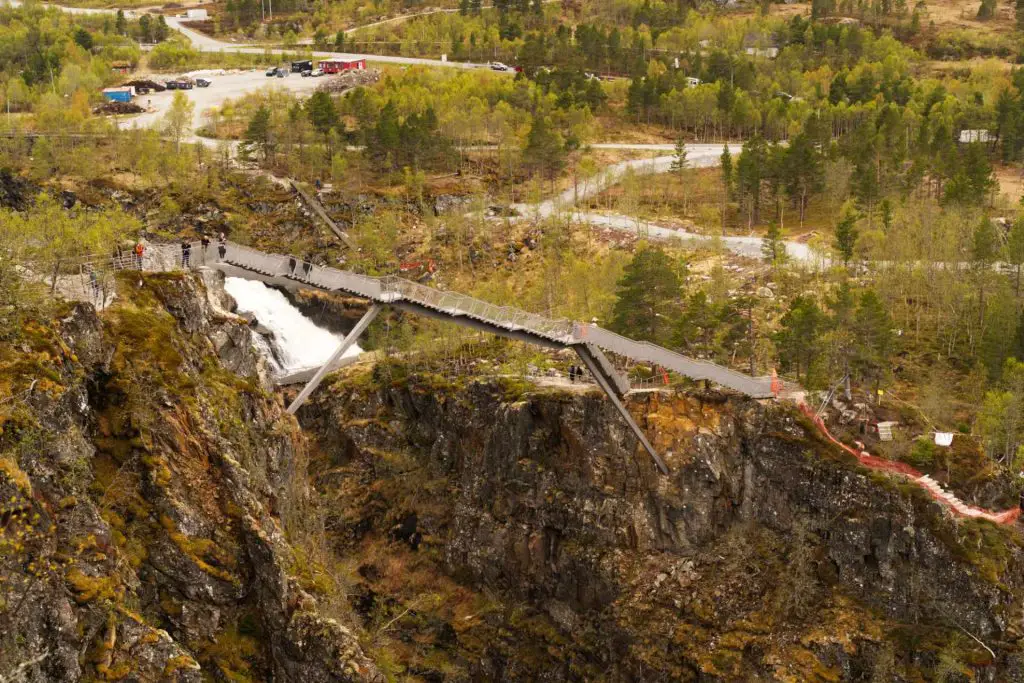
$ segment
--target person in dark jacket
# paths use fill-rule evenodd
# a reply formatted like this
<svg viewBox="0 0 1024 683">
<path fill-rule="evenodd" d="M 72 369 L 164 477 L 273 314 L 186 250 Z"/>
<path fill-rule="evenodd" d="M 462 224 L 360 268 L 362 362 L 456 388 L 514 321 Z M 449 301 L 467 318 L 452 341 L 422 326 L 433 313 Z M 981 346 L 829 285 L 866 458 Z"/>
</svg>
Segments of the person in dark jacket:
<svg viewBox="0 0 1024 683">
<path fill-rule="evenodd" d="M 188 270 L 190 267 L 191 243 L 184 239 L 181 244 L 181 250 L 182 268 Z"/>
</svg>

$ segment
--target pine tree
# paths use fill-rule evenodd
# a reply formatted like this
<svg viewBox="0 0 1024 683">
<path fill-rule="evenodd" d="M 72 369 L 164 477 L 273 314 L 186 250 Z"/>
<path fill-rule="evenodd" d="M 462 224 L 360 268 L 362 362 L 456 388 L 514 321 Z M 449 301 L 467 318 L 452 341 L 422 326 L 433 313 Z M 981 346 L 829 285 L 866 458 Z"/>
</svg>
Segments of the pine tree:
<svg viewBox="0 0 1024 683">
<path fill-rule="evenodd" d="M 681 176 L 687 167 L 687 152 L 685 140 L 680 137 L 676 142 L 672 160 L 670 166 L 670 172 L 675 174 Z"/>
<path fill-rule="evenodd" d="M 774 266 L 779 266 L 785 263 L 788 256 L 780 227 L 776 222 L 772 221 L 769 225 L 768 229 L 765 235 L 762 239 L 761 250 L 764 260 Z"/>
<path fill-rule="evenodd" d="M 84 51 L 91 51 L 93 44 L 93 40 L 91 35 L 88 31 L 81 27 L 79 27 L 75 32 L 73 38 L 75 43 L 81 47 Z"/>
<path fill-rule="evenodd" d="M 254 114 L 248 125 L 244 136 L 246 141 L 247 145 L 255 145 L 260 151 L 265 162 L 272 152 L 273 146 L 271 140 L 271 113 L 268 107 L 261 105 Z"/>
<path fill-rule="evenodd" d="M 169 28 L 163 15 L 159 15 L 153 30 L 153 37 L 155 42 L 162 42 L 166 40 L 169 34 Z"/>
<path fill-rule="evenodd" d="M 728 146 L 723 146 L 723 151 L 720 158 L 723 187 L 726 199 L 731 198 L 733 190 L 733 169 L 732 158 Z"/>
<path fill-rule="evenodd" d="M 1021 281 L 1021 271 L 1024 264 L 1024 217 L 1018 217 L 1011 228 L 1008 238 L 1007 247 L 1007 261 L 1015 267 L 1015 287 L 1014 285 L 1015 296 L 1019 299 L 1020 295 Z"/>
<path fill-rule="evenodd" d="M 640 249 L 626 267 L 622 277 L 617 284 L 616 299 L 610 328 L 624 335 L 657 343 L 664 343 L 671 333 L 680 297 L 680 274 L 668 255 L 661 248 L 648 246 Z"/>
<path fill-rule="evenodd" d="M 854 337 L 855 341 L 853 363 L 854 368 L 863 380 L 873 380 L 877 389 L 887 371 L 893 343 L 892 322 L 880 298 L 874 290 L 866 290 L 861 295 L 854 317 Z"/>
<path fill-rule="evenodd" d="M 150 18 L 148 14 L 144 14 L 139 20 L 140 38 L 143 43 L 153 43 L 152 32 L 152 27 Z"/>
<path fill-rule="evenodd" d="M 738 160 L 736 168 L 736 190 L 741 199 L 745 198 L 748 203 L 748 225 L 758 222 L 760 218 L 760 208 L 762 185 L 766 175 L 768 158 L 767 149 L 764 139 L 759 135 L 755 135 L 744 143 L 742 152 Z"/>
<path fill-rule="evenodd" d="M 803 132 L 794 137 L 787 149 L 783 148 L 783 166 L 784 184 L 789 195 L 797 201 L 800 223 L 803 224 L 806 208 L 810 197 L 820 191 L 823 185 L 822 171 L 819 156 L 809 136 Z"/>
<path fill-rule="evenodd" d="M 566 165 L 566 152 L 561 135 L 555 131 L 548 120 L 542 116 L 538 116 L 534 121 L 527 137 L 526 144 L 523 150 L 523 156 L 527 167 L 535 172 L 539 172 L 551 179 Z"/>
<path fill-rule="evenodd" d="M 672 342 L 675 347 L 691 354 L 705 354 L 711 351 L 711 344 L 714 333 L 720 323 L 714 307 L 703 290 L 699 290 L 690 296 L 686 303 L 683 313 L 676 324 Z"/>
<path fill-rule="evenodd" d="M 977 19 L 982 21 L 991 19 L 994 17 L 996 8 L 996 0 L 982 0 L 976 16 Z"/>
<path fill-rule="evenodd" d="M 345 40 L 346 36 L 344 30 L 338 30 L 335 37 L 334 44 L 335 50 L 339 52 L 343 52 L 345 48 Z"/>
<path fill-rule="evenodd" d="M 858 237 L 858 232 L 856 228 L 856 223 L 859 218 L 850 206 L 845 207 L 835 228 L 835 234 L 834 247 L 842 259 L 844 266 L 848 266 L 853 257 L 855 247 Z"/>
<path fill-rule="evenodd" d="M 793 367 L 799 381 L 803 369 L 804 378 L 807 378 L 816 360 L 821 354 L 822 345 L 819 339 L 825 327 L 826 317 L 813 299 L 807 296 L 801 295 L 793 299 L 787 312 L 780 320 L 780 331 L 774 335 L 780 358 L 785 367 Z"/>
<path fill-rule="evenodd" d="M 127 35 L 127 22 L 123 10 L 119 9 L 116 14 L 115 25 L 115 30 L 118 35 Z"/>
<path fill-rule="evenodd" d="M 395 159 L 401 140 L 401 132 L 396 105 L 390 99 L 380 111 L 378 119 L 368 138 L 365 153 L 375 164 L 379 169 L 392 169 L 397 168 Z"/>
<path fill-rule="evenodd" d="M 324 134 L 337 125 L 338 121 L 338 114 L 331 96 L 327 92 L 317 91 L 309 99 L 306 104 L 307 113 L 313 126 L 320 132 Z"/>
<path fill-rule="evenodd" d="M 986 217 L 981 220 L 974 232 L 971 247 L 971 258 L 976 277 L 978 288 L 978 304 L 980 325 L 984 325 L 985 311 L 985 292 L 991 269 L 999 254 L 999 238 L 994 225 L 990 219 Z"/>
</svg>

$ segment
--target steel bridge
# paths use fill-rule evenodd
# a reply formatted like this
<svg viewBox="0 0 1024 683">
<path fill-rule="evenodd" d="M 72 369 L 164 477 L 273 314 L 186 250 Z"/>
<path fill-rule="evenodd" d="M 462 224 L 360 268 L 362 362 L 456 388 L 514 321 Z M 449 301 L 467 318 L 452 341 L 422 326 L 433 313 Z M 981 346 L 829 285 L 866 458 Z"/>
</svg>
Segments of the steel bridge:
<svg viewBox="0 0 1024 683">
<path fill-rule="evenodd" d="M 605 350 L 637 361 L 651 363 L 695 380 L 706 380 L 755 398 L 774 397 L 772 377 L 752 377 L 710 362 L 694 359 L 647 342 L 633 340 L 592 324 L 550 318 L 513 307 L 496 305 L 460 293 L 441 290 L 394 276 L 374 277 L 312 264 L 290 256 L 270 254 L 229 242 L 223 245 L 223 256 L 217 251 L 207 255 L 206 264 L 228 275 L 259 280 L 271 285 L 309 288 L 367 299 L 371 305 L 330 359 L 313 376 L 287 409 L 293 415 L 382 309 L 386 306 L 451 322 L 501 336 L 553 349 L 571 349 L 578 355 L 663 473 L 668 469 L 620 399 L 629 391 L 629 382 L 604 355 Z"/>
<path fill-rule="evenodd" d="M 621 400 L 630 389 L 630 383 L 605 355 L 605 351 L 639 362 L 650 363 L 694 380 L 705 380 L 758 399 L 775 397 L 777 387 L 771 376 L 753 377 L 711 362 L 694 359 L 651 343 L 630 339 L 592 324 L 544 316 L 509 306 L 500 306 L 458 292 L 444 291 L 395 276 L 374 277 L 306 262 L 296 257 L 266 253 L 227 241 L 204 249 L 200 243 L 192 243 L 190 264 L 182 264 L 181 245 L 148 246 L 141 262 L 130 255 L 115 259 L 91 259 L 88 266 L 77 264 L 82 274 L 71 279 L 84 294 L 90 293 L 85 274 L 97 269 L 163 271 L 202 266 L 220 270 L 226 275 L 250 279 L 285 288 L 306 288 L 358 297 L 369 301 L 369 308 L 326 363 L 318 368 L 287 409 L 293 415 L 330 371 L 340 366 L 345 351 L 352 346 L 385 306 L 454 323 L 474 329 L 552 349 L 570 349 L 575 352 L 663 473 L 668 474 L 667 468 Z M 92 279 L 93 296 L 98 293 L 99 285 Z"/>
</svg>

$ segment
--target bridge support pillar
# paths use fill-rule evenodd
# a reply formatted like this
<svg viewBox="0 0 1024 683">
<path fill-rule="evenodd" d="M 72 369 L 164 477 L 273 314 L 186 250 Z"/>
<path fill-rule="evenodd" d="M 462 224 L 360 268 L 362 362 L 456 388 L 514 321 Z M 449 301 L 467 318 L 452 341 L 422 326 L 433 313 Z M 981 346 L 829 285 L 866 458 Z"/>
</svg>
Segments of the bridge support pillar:
<svg viewBox="0 0 1024 683">
<path fill-rule="evenodd" d="M 318 386 L 323 378 L 343 355 L 357 340 L 382 309 L 382 305 L 373 302 L 366 312 L 344 339 L 332 356 L 323 364 L 298 395 L 287 409 L 288 413 L 294 415 L 309 396 Z"/>
<path fill-rule="evenodd" d="M 620 399 L 612 385 L 606 377 L 599 364 L 588 349 L 581 345 L 574 345 L 574 349 L 579 357 L 588 368 L 599 385 L 630 427 L 642 445 L 652 458 L 661 473 L 665 475 L 669 474 L 668 468 L 650 443 L 634 419 Z"/>
</svg>

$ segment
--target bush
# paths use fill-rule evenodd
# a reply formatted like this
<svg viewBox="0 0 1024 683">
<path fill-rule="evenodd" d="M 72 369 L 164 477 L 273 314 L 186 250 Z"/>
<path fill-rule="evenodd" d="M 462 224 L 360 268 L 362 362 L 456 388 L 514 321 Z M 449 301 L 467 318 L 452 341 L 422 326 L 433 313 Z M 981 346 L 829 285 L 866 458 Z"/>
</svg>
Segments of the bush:
<svg viewBox="0 0 1024 683">
<path fill-rule="evenodd" d="M 194 64 L 199 58 L 199 53 L 190 47 L 180 43 L 170 42 L 157 44 L 150 53 L 149 60 L 149 66 L 154 69 L 161 69 L 184 68 Z"/>
<path fill-rule="evenodd" d="M 929 440 L 923 439 L 917 439 L 906 459 L 909 464 L 916 468 L 924 470 L 928 470 L 932 468 L 935 462 L 936 448 L 934 444 Z"/>
</svg>

